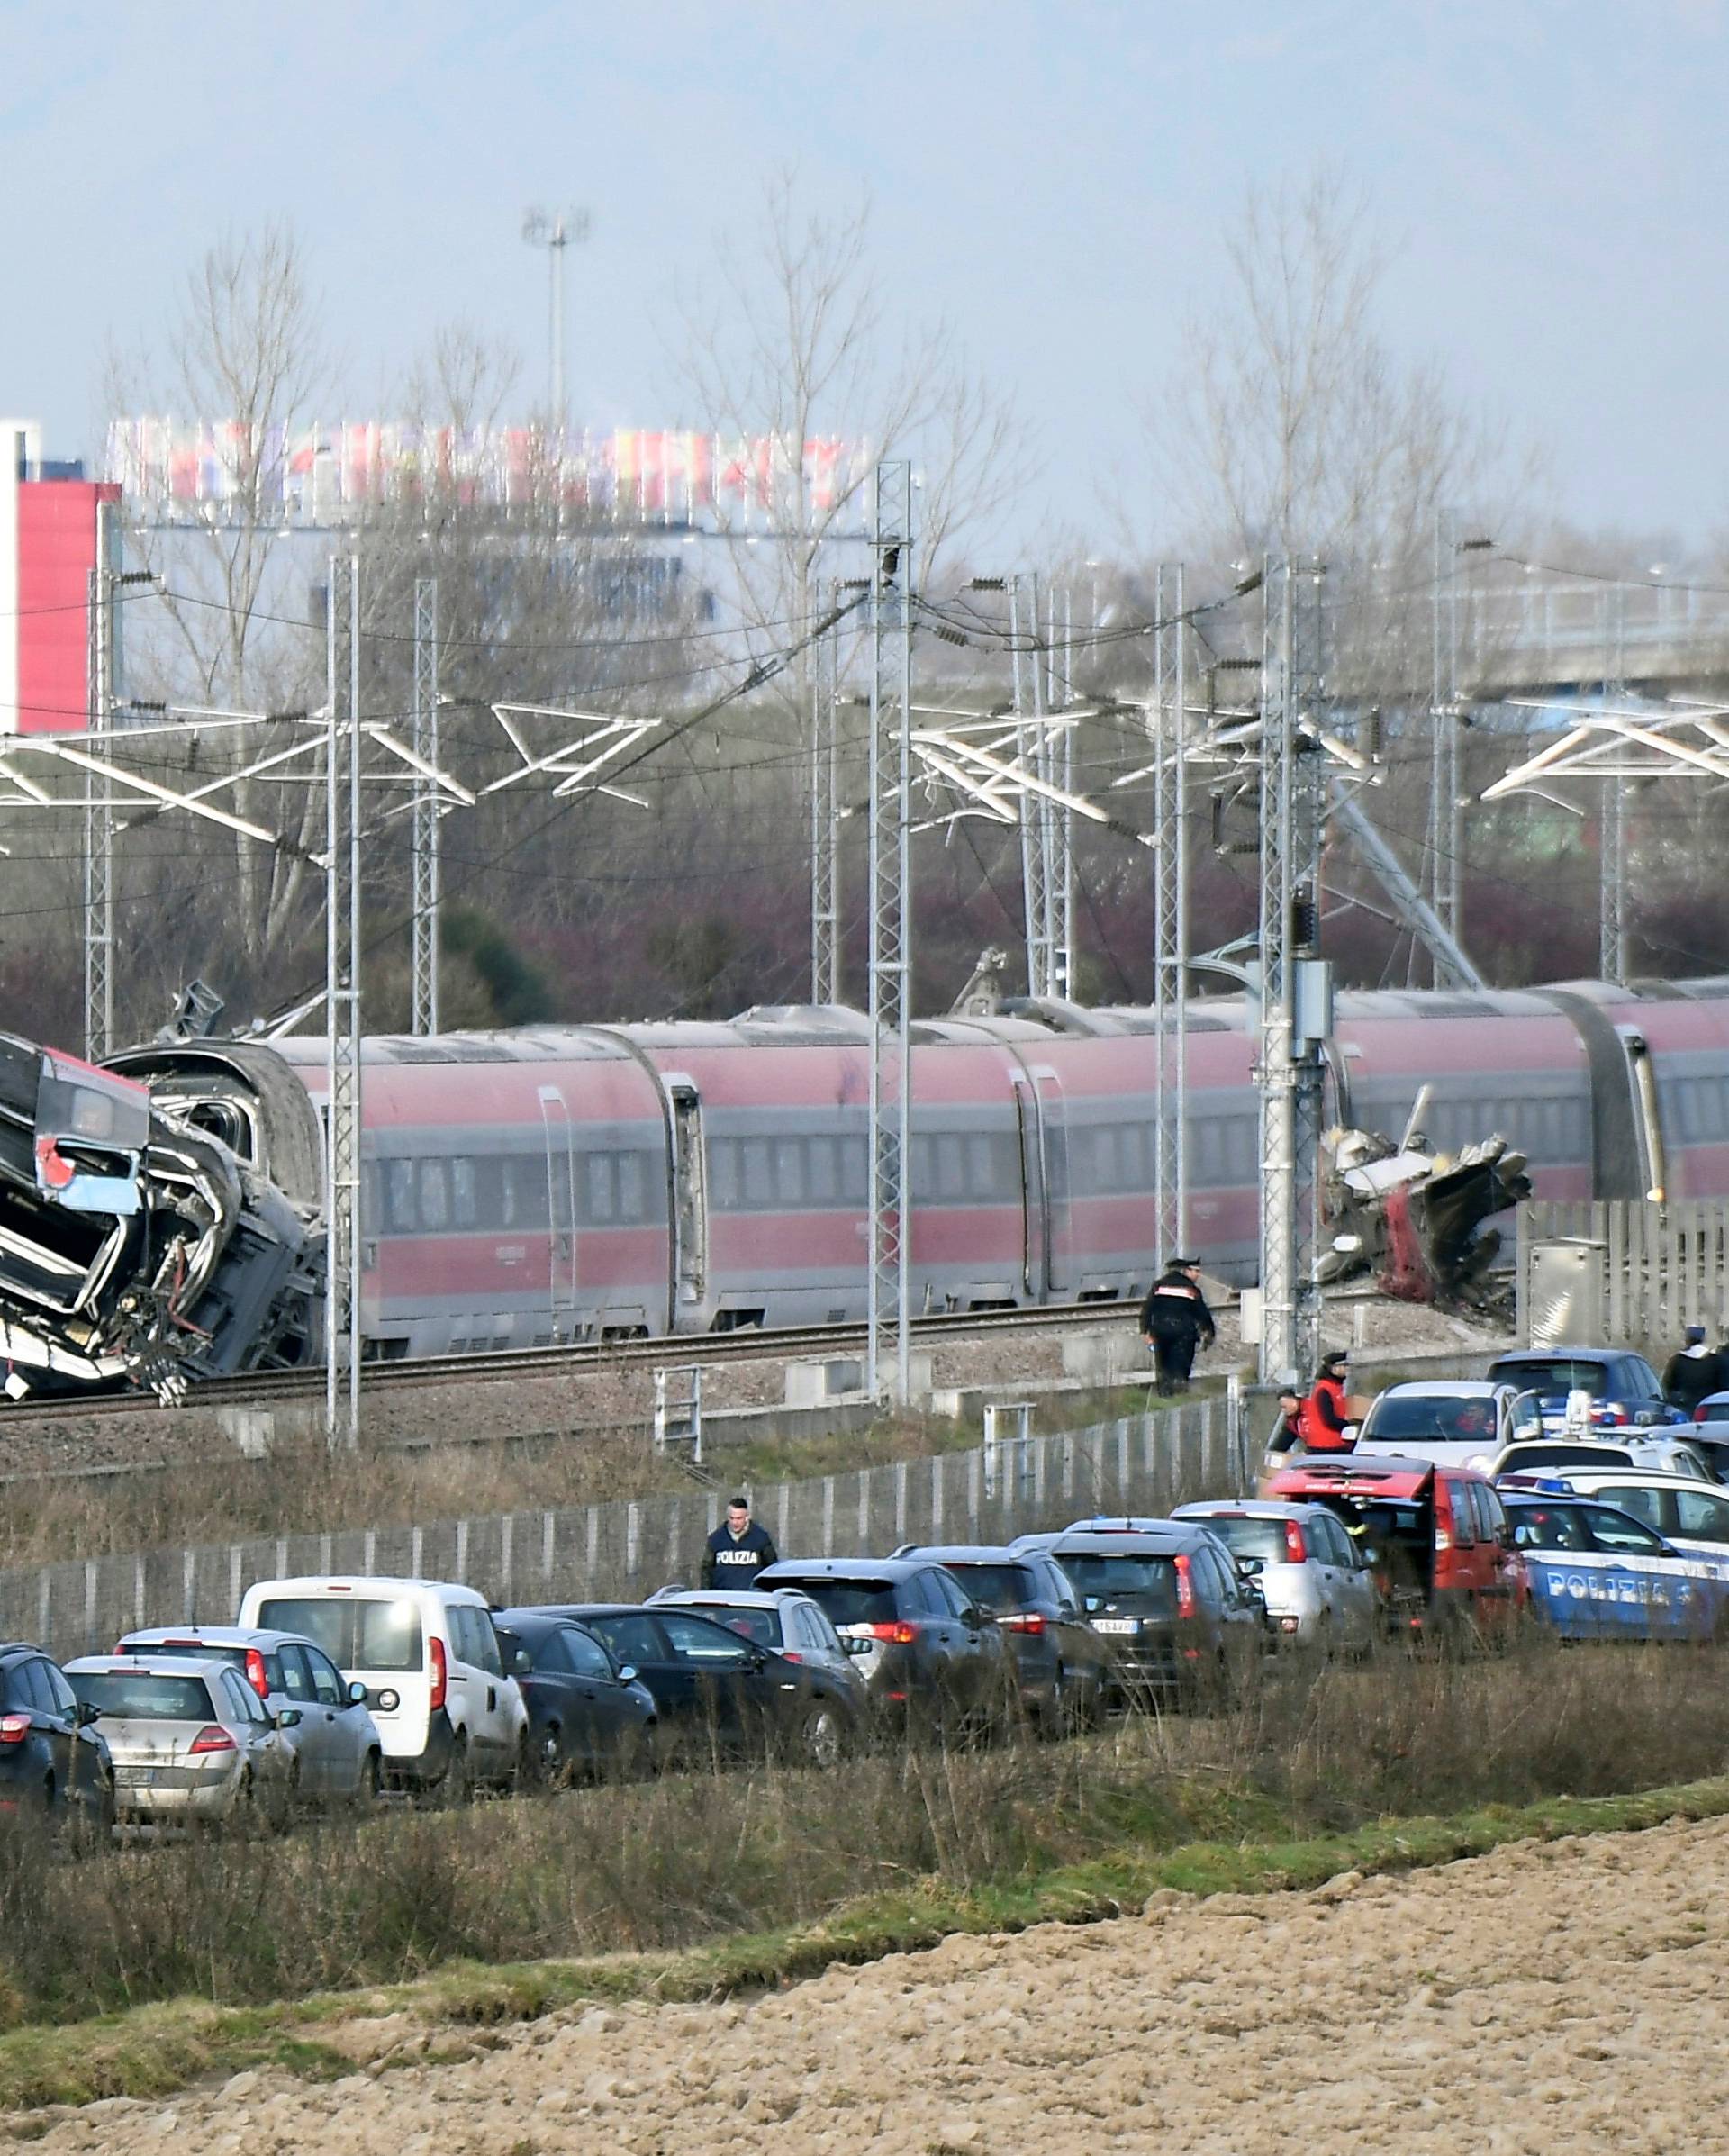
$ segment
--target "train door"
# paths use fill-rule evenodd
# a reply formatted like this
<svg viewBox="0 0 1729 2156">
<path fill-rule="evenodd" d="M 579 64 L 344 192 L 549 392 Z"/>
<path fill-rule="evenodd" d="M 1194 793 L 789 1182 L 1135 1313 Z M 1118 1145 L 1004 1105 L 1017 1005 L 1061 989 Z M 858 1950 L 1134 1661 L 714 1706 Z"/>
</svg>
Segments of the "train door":
<svg viewBox="0 0 1729 2156">
<path fill-rule="evenodd" d="M 671 1193 L 670 1198 L 672 1303 L 668 1330 L 680 1330 L 680 1318 L 702 1304 L 707 1290 L 708 1216 L 701 1096 L 694 1082 L 680 1074 L 668 1074 L 663 1081 L 669 1105 Z"/>
<path fill-rule="evenodd" d="M 573 1133 L 565 1097 L 557 1086 L 543 1085 L 538 1091 L 543 1122 L 548 1197 L 548 1305 L 554 1342 L 570 1340 L 575 1336 L 577 1303 L 575 1197 Z"/>
<path fill-rule="evenodd" d="M 1046 1204 L 1046 1281 L 1052 1293 L 1073 1293 L 1074 1288 L 1073 1239 L 1070 1200 L 1069 1154 L 1065 1104 L 1061 1083 L 1055 1071 L 1040 1066 L 1032 1071 L 1038 1094 L 1041 1158 Z"/>
<path fill-rule="evenodd" d="M 1011 1081 L 1016 1108 L 1020 1164 L 1020 1186 L 1023 1230 L 1023 1282 L 1028 1301 L 1042 1302 L 1047 1289 L 1046 1261 L 1047 1237 L 1045 1184 L 1039 1136 L 1039 1105 L 1031 1079 L 1016 1073 Z"/>
</svg>

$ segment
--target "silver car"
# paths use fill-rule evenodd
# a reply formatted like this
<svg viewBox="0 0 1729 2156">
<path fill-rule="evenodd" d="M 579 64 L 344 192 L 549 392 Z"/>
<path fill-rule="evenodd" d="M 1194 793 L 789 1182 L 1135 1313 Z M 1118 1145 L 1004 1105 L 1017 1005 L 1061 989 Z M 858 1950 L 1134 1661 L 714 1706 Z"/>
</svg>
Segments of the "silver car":
<svg viewBox="0 0 1729 2156">
<path fill-rule="evenodd" d="M 113 1760 L 117 1814 L 122 1818 L 165 1824 L 242 1824 L 256 1817 L 279 1827 L 289 1815 L 294 1753 L 288 1732 L 299 1722 L 297 1708 L 272 1717 L 242 1676 L 226 1662 L 210 1659 L 104 1656 L 81 1658 L 64 1666 L 80 1706 L 94 1708 Z"/>
<path fill-rule="evenodd" d="M 262 1700 L 270 1716 L 296 1709 L 300 1719 L 286 1731 L 294 1757 L 293 1796 L 299 1804 L 367 1803 L 378 1797 L 382 1782 L 382 1742 L 368 1707 L 366 1686 L 348 1680 L 321 1647 L 297 1635 L 238 1626 L 204 1627 L 183 1626 L 130 1632 L 117 1644 L 116 1654 L 216 1660 L 233 1667 Z"/>
<path fill-rule="evenodd" d="M 1199 1501 L 1178 1508 L 1172 1517 L 1203 1521 L 1227 1546 L 1240 1569 L 1249 1572 L 1262 1590 L 1274 1642 L 1327 1653 L 1365 1653 L 1374 1644 L 1380 1628 L 1380 1600 L 1371 1574 L 1341 1522 L 1326 1507 L 1317 1503 L 1247 1499 Z"/>
</svg>

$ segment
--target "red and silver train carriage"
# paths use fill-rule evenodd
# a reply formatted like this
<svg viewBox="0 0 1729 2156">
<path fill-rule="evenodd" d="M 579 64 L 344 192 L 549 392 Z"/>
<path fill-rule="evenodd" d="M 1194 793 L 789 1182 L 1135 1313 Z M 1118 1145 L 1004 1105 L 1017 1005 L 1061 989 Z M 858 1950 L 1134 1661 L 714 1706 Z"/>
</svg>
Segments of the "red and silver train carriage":
<svg viewBox="0 0 1729 2156">
<path fill-rule="evenodd" d="M 754 1010 L 731 1023 L 592 1026 L 367 1040 L 364 1051 L 363 1325 L 369 1354 L 389 1358 L 635 1334 L 693 1333 L 848 1319 L 864 1314 L 869 1072 L 867 1022 L 846 1009 Z M 1153 1218 L 1157 1041 L 1149 1011 L 1025 1001 L 1000 1017 L 934 1019 L 915 1028 L 910 1215 L 913 1298 L 921 1309 L 962 1310 L 1139 1297 L 1160 1260 Z M 1327 1055 L 1328 1119 L 1398 1132 L 1426 1083 L 1426 1129 L 1441 1150 L 1498 1131 L 1527 1154 L 1541 1197 L 1729 1196 L 1729 979 L 1629 990 L 1591 983 L 1521 992 L 1342 993 Z M 325 1046 L 311 1038 L 152 1046 L 115 1058 L 305 1202 L 319 1200 Z M 1254 1277 L 1259 1148 L 1250 1033 L 1238 999 L 1190 1005 L 1186 1245 L 1227 1279 Z"/>
</svg>

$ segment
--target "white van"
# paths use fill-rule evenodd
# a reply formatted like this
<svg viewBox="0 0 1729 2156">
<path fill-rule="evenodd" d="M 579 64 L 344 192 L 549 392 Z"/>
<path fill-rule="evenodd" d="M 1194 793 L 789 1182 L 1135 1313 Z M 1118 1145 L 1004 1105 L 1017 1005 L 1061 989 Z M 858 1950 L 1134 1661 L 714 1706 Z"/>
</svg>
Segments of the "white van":
<svg viewBox="0 0 1729 2156">
<path fill-rule="evenodd" d="M 414 1791 L 441 1787 L 448 1797 L 458 1801 L 475 1786 L 514 1787 L 527 1752 L 528 1713 L 517 1682 L 506 1674 L 486 1599 L 471 1588 L 448 1582 L 360 1576 L 282 1578 L 252 1584 L 242 1598 L 238 1624 L 300 1634 L 322 1647 L 349 1680 L 362 1683 L 381 1740 L 385 1786 Z"/>
</svg>

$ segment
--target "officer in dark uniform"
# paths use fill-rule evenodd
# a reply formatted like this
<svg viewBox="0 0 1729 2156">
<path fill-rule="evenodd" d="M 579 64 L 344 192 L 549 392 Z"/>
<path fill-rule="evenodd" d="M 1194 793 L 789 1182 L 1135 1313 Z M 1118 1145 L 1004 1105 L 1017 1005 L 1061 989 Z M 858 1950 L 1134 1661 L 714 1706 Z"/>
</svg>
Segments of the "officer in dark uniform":
<svg viewBox="0 0 1729 2156">
<path fill-rule="evenodd" d="M 1195 1354 L 1201 1345 L 1210 1345 L 1216 1336 L 1215 1323 L 1199 1284 L 1199 1260 L 1190 1257 L 1179 1257 L 1172 1261 L 1150 1289 L 1140 1315 L 1143 1338 L 1153 1349 L 1157 1374 L 1156 1390 L 1163 1396 L 1187 1391 Z"/>
<path fill-rule="evenodd" d="M 777 1549 L 765 1529 L 751 1521 L 748 1499 L 740 1494 L 729 1501 L 726 1524 L 716 1529 L 707 1541 L 702 1572 L 702 1587 L 708 1589 L 747 1589 L 755 1584 L 758 1572 L 777 1563 Z"/>
</svg>

